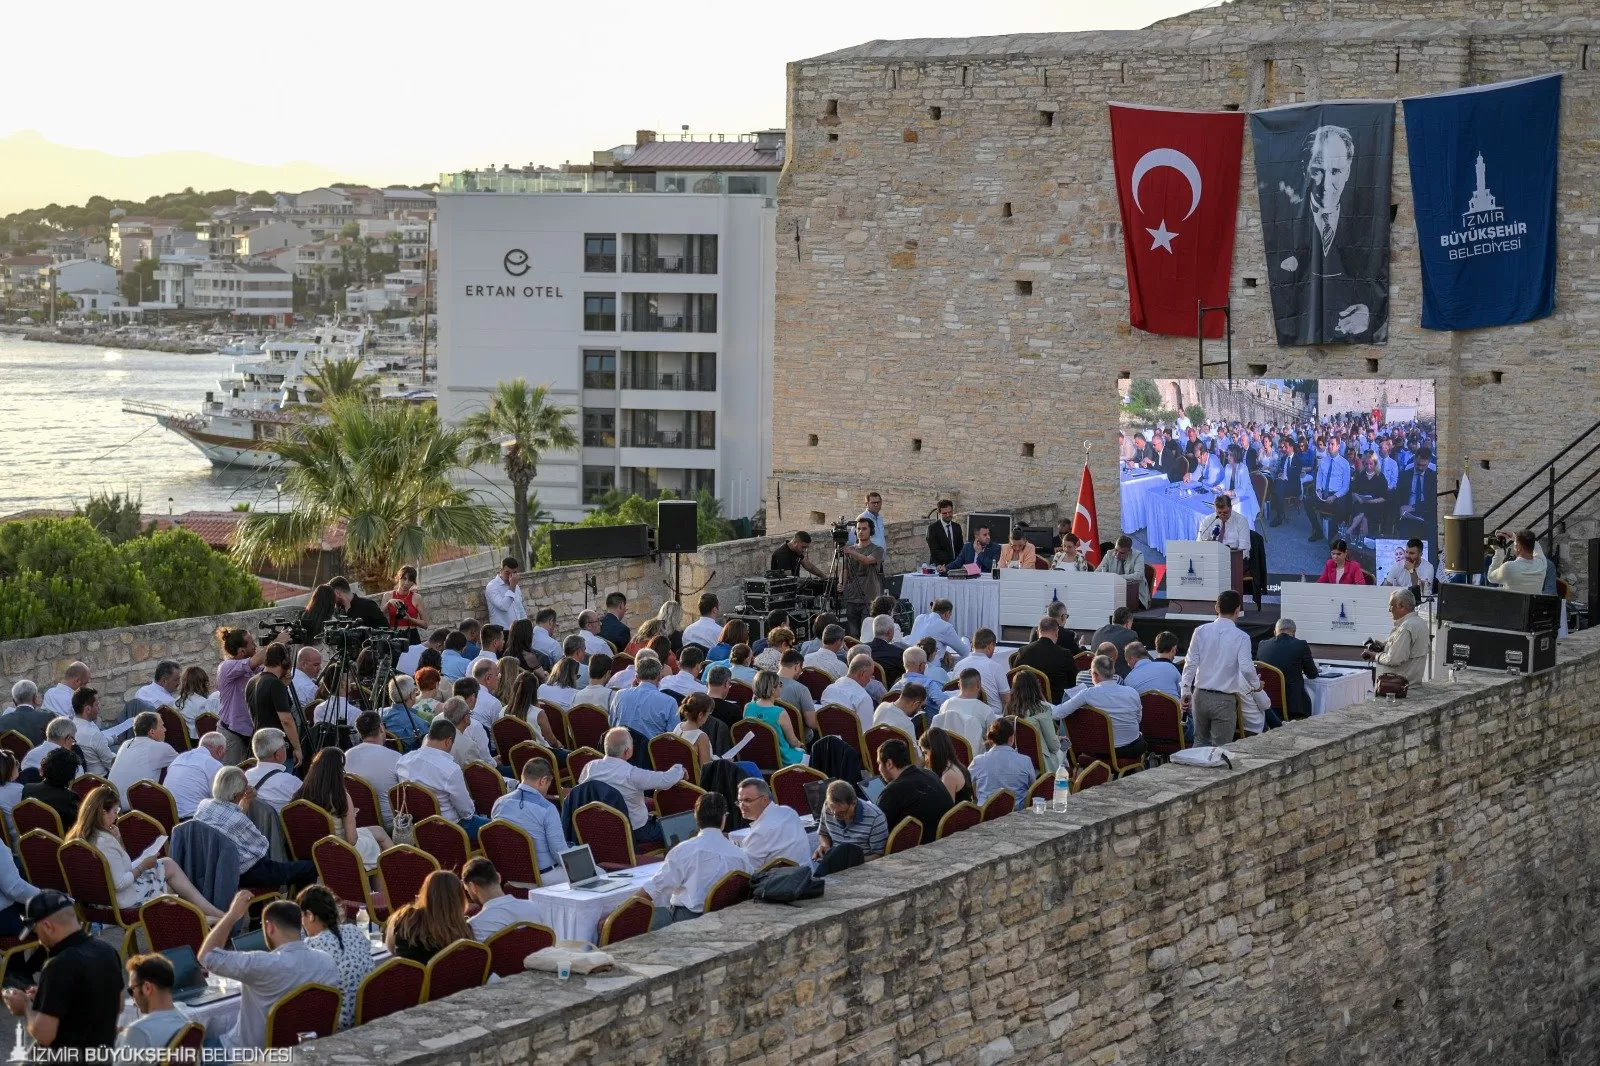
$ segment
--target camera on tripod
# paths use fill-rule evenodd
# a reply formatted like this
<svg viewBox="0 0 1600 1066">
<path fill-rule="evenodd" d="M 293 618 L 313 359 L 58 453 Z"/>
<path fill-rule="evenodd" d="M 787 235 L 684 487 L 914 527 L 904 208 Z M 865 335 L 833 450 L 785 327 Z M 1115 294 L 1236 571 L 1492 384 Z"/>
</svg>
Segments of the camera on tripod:
<svg viewBox="0 0 1600 1066">
<path fill-rule="evenodd" d="M 300 618 L 296 617 L 277 617 L 264 620 L 258 623 L 258 642 L 264 644 L 274 640 L 280 632 L 288 631 L 291 644 L 300 645 L 310 643 L 309 636 Z"/>
<path fill-rule="evenodd" d="M 850 520 L 842 517 L 831 526 L 831 536 L 836 547 L 844 547 L 849 541 L 854 525 Z"/>
<path fill-rule="evenodd" d="M 367 647 L 395 653 L 403 652 L 410 647 L 409 635 L 400 630 L 362 626 L 355 621 L 346 619 L 327 622 L 323 629 L 322 638 L 329 648 L 340 654 L 352 655 Z"/>
</svg>

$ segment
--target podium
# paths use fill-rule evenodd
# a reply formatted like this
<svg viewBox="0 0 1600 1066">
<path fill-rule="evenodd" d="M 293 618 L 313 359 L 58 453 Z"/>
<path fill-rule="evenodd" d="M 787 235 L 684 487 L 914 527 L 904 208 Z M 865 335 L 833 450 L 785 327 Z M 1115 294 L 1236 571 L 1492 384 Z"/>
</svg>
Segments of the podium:
<svg viewBox="0 0 1600 1066">
<path fill-rule="evenodd" d="M 1229 589 L 1243 593 L 1244 560 L 1242 551 L 1214 541 L 1184 541 L 1168 540 L 1166 544 L 1169 614 L 1211 617 L 1215 612 L 1215 599 L 1222 590 Z"/>
<path fill-rule="evenodd" d="M 999 580 L 999 621 L 1003 631 L 1009 627 L 1030 629 L 1047 613 L 1053 598 L 1067 605 L 1070 628 L 1092 631 L 1103 625 L 1115 609 L 1126 602 L 1127 581 L 1121 576 L 1108 573 L 1001 569 Z"/>
<path fill-rule="evenodd" d="M 1286 581 L 1281 586 L 1281 617 L 1295 620 L 1297 627 L 1297 636 L 1311 645 L 1315 656 L 1344 661 L 1359 661 L 1362 644 L 1369 639 L 1383 640 L 1394 626 L 1388 607 L 1389 596 L 1397 590 L 1391 587 Z"/>
</svg>

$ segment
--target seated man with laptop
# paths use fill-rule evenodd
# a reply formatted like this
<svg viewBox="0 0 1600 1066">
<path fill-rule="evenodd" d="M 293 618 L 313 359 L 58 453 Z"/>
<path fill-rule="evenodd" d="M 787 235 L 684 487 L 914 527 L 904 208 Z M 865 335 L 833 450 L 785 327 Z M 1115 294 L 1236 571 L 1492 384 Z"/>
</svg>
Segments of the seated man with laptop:
<svg viewBox="0 0 1600 1066">
<path fill-rule="evenodd" d="M 649 900 L 656 909 L 652 928 L 661 928 L 672 923 L 697 918 L 703 914 L 707 895 L 722 877 L 735 870 L 750 874 L 755 870 L 746 851 L 733 843 L 723 834 L 728 805 L 720 794 L 707 792 L 697 800 L 694 815 L 699 831 L 695 836 L 672 848 L 652 881 L 638 892 L 640 896 Z"/>
<path fill-rule="evenodd" d="M 227 912 L 210 930 L 198 954 L 199 963 L 214 974 L 241 982 L 240 1010 L 234 1027 L 222 1040 L 228 1049 L 260 1048 L 265 1045 L 267 1015 L 274 1004 L 287 993 L 309 982 L 340 988 L 338 966 L 332 956 L 307 946 L 302 939 L 300 906 L 283 899 L 268 904 L 260 916 L 267 951 L 236 952 L 221 948 L 235 924 L 247 915 L 255 894 L 246 888 L 236 894 Z"/>
</svg>

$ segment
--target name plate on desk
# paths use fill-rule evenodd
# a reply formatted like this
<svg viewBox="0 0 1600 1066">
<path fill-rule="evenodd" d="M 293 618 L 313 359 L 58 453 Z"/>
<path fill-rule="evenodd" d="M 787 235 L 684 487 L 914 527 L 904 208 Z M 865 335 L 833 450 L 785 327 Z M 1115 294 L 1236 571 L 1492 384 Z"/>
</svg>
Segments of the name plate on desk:
<svg viewBox="0 0 1600 1066">
<path fill-rule="evenodd" d="M 1221 591 L 1233 587 L 1232 570 L 1232 551 L 1227 545 L 1215 542 L 1168 540 L 1165 549 L 1167 560 L 1167 592 L 1169 599 L 1188 601 L 1213 601 Z"/>
<path fill-rule="evenodd" d="M 1103 573 L 1060 571 L 1016 570 L 1000 569 L 999 587 L 999 619 L 1002 626 L 1032 627 L 1046 614 L 1053 597 L 1066 604 L 1073 628 L 1092 630 L 1101 626 L 1114 610 L 1125 603 L 1127 582 L 1121 576 Z"/>
<path fill-rule="evenodd" d="M 1281 588 L 1281 616 L 1296 621 L 1298 638 L 1314 645 L 1359 646 L 1369 639 L 1383 639 L 1394 626 L 1388 608 L 1389 597 L 1396 589 L 1383 586 L 1351 585 L 1285 581 Z"/>
</svg>

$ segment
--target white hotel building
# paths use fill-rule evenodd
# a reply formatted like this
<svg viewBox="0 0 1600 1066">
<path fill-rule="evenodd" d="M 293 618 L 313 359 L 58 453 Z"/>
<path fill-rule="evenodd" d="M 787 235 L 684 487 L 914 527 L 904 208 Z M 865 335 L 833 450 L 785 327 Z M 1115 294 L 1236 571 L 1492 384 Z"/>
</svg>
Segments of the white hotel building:
<svg viewBox="0 0 1600 1066">
<path fill-rule="evenodd" d="M 748 517 L 759 509 L 770 469 L 776 184 L 783 160 L 783 130 L 738 139 L 661 141 L 642 130 L 636 144 L 597 154 L 594 172 L 488 170 L 443 176 L 438 203 L 439 403 L 445 419 L 455 421 L 481 406 L 496 382 L 520 377 L 550 387 L 553 402 L 573 408 L 582 452 L 542 456 L 535 485 L 541 505 L 557 520 L 574 520 L 611 488 L 652 497 L 663 488 L 687 497 L 706 487 L 720 500 L 726 517 Z M 479 471 L 499 483 L 497 471 Z"/>
</svg>

